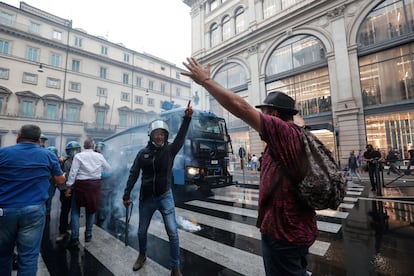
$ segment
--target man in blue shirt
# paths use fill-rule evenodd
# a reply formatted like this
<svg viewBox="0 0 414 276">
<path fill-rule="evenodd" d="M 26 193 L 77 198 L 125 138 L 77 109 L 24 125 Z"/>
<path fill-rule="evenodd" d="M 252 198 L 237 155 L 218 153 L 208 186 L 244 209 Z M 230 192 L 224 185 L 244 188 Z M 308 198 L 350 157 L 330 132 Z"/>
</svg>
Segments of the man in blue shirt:
<svg viewBox="0 0 414 276">
<path fill-rule="evenodd" d="M 41 131 L 37 125 L 23 125 L 19 131 L 16 145 L 0 148 L 0 263 L 0 275 L 11 275 L 14 247 L 17 246 L 18 260 L 18 275 L 36 275 L 42 235 L 45 223 L 45 203 L 48 198 L 49 176 L 54 177 L 58 185 L 62 185 L 65 181 L 65 176 L 61 169 L 56 155 L 39 146 Z"/>
</svg>

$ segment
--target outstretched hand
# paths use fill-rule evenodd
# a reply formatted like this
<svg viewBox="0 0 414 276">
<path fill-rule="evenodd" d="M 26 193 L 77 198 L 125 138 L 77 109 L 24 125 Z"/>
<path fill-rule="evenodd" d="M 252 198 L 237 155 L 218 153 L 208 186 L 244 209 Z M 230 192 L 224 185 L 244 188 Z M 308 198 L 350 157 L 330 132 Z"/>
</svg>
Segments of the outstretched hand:
<svg viewBox="0 0 414 276">
<path fill-rule="evenodd" d="M 202 85 L 206 80 L 210 79 L 210 64 L 208 64 L 204 69 L 197 61 L 197 60 L 191 57 L 192 58 L 187 58 L 187 63 L 183 62 L 183 65 L 190 71 L 188 72 L 181 72 L 181 74 L 189 77 L 194 80 L 197 84 Z"/>
</svg>

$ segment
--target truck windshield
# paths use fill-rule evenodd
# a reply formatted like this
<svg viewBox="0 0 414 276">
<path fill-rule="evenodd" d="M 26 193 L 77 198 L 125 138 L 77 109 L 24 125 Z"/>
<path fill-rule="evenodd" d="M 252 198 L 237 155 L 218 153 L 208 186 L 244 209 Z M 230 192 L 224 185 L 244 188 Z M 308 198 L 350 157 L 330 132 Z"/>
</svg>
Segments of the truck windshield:
<svg viewBox="0 0 414 276">
<path fill-rule="evenodd" d="M 225 134 L 225 129 L 224 129 L 222 124 L 218 118 L 217 118 L 195 117 L 197 118 L 193 118 L 192 127 L 194 132 L 200 132 L 208 134 L 222 135 Z"/>
</svg>

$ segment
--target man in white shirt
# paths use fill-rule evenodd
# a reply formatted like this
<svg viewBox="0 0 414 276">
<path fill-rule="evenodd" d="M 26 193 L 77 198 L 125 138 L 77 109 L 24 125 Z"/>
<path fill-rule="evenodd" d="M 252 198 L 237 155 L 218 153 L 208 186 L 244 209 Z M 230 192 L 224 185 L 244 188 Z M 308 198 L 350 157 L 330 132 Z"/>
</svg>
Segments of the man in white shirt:
<svg viewBox="0 0 414 276">
<path fill-rule="evenodd" d="M 103 169 L 110 170 L 110 166 L 105 159 L 103 155 L 94 151 L 94 143 L 92 139 L 87 139 L 84 143 L 84 151 L 81 152 L 75 155 L 66 185 L 68 186 L 66 193 L 68 197 L 73 192 L 71 210 L 71 215 L 72 233 L 70 247 L 77 247 L 79 243 L 80 211 L 80 207 L 85 207 L 86 219 L 85 242 L 90 242 L 92 238 L 92 229 L 96 212 L 99 206 L 101 190 L 101 177 Z"/>
</svg>

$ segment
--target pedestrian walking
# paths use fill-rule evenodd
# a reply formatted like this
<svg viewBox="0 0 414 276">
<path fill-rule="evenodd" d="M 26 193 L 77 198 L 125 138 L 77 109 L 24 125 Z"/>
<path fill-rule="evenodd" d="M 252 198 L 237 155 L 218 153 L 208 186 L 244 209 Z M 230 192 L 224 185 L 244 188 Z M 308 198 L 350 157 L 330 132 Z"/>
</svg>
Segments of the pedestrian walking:
<svg viewBox="0 0 414 276">
<path fill-rule="evenodd" d="M 184 114 L 184 118 L 180 128 L 173 142 L 168 144 L 169 127 L 163 120 L 156 120 L 150 123 L 148 132 L 149 138 L 147 146 L 138 152 L 130 171 L 123 197 L 123 203 L 126 208 L 131 204 L 130 194 L 141 172 L 142 172 L 139 202 L 139 227 L 138 231 L 139 247 L 139 255 L 133 266 L 134 271 L 140 270 L 146 261 L 147 243 L 147 233 L 153 213 L 157 210 L 161 213 L 169 239 L 171 276 L 181 275 L 180 266 L 180 253 L 178 232 L 175 214 L 175 204 L 171 188 L 172 182 L 172 168 L 175 156 L 179 151 L 184 143 L 186 134 L 190 123 L 193 111 L 189 103 Z"/>
<path fill-rule="evenodd" d="M 74 156 L 67 182 L 66 183 L 67 189 L 65 193 L 68 196 L 72 195 L 71 206 L 71 226 L 72 232 L 69 247 L 78 247 L 79 243 L 80 211 L 80 207 L 85 207 L 86 220 L 85 227 L 85 242 L 90 242 L 92 239 L 92 230 L 95 218 L 95 214 L 99 206 L 101 190 L 101 177 L 103 169 L 110 170 L 110 166 L 105 159 L 103 155 L 94 151 L 94 143 L 92 139 L 87 139 L 84 143 L 84 151 L 78 153 Z"/>
<path fill-rule="evenodd" d="M 210 77 L 210 64 L 203 68 L 194 58 L 188 58 L 184 66 L 190 71 L 181 73 L 191 78 L 198 84 L 205 88 L 225 109 L 251 126 L 254 130 L 258 131 L 262 140 L 266 142 L 261 169 L 257 226 L 262 234 L 262 253 L 266 275 L 307 275 L 306 267 L 307 263 L 306 258 L 310 247 L 318 235 L 315 210 L 303 203 L 295 191 L 296 184 L 304 178 L 303 164 L 306 160 L 306 155 L 303 146 L 303 138 L 301 130 L 294 122 L 293 116 L 299 112 L 295 109 L 295 101 L 289 96 L 281 92 L 272 92 L 267 95 L 263 104 L 256 106 L 261 112 L 255 109 L 246 101 L 236 93 L 224 88 Z"/>
<path fill-rule="evenodd" d="M 35 276 L 38 268 L 38 261 L 41 241 L 46 219 L 46 200 L 48 199 L 49 177 L 54 177 L 57 185 L 63 185 L 65 177 L 55 154 L 40 147 L 39 140 L 42 131 L 38 126 L 29 124 L 21 127 L 18 133 L 16 145 L 0 148 L 0 275 L 8 276 L 12 274 L 13 253 L 16 245 L 18 256 L 18 270 L 17 275 L 26 275 Z"/>
<path fill-rule="evenodd" d="M 364 162 L 363 159 L 363 151 L 361 149 L 358 151 L 357 160 L 357 171 L 360 173 L 358 174 L 362 174 L 364 170 L 363 169 Z"/>
<path fill-rule="evenodd" d="M 351 151 L 348 160 L 348 176 L 349 176 L 351 181 L 353 181 L 353 175 L 355 175 L 358 179 L 359 182 L 361 182 L 361 177 L 357 170 L 357 158 L 355 155 L 354 151 Z"/>
</svg>

